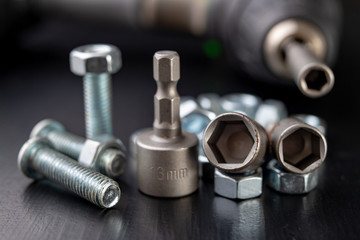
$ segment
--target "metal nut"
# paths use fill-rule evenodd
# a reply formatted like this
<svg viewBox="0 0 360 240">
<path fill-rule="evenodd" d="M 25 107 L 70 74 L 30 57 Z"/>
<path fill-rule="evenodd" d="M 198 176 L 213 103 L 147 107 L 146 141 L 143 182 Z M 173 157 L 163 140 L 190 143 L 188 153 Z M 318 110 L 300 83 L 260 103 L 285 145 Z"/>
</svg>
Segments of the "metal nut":
<svg viewBox="0 0 360 240">
<path fill-rule="evenodd" d="M 268 99 L 263 102 L 258 108 L 256 112 L 255 117 L 254 119 L 267 130 L 268 130 L 272 129 L 273 125 L 282 119 L 287 117 L 288 115 L 286 107 L 284 103 L 280 101 L 271 99 Z"/>
<path fill-rule="evenodd" d="M 258 197 L 262 194 L 262 169 L 258 168 L 249 174 L 236 174 L 226 173 L 219 170 L 215 168 L 215 177 L 214 182 L 215 188 L 215 192 L 220 195 L 228 198 L 235 199 L 246 199 Z"/>
<path fill-rule="evenodd" d="M 282 193 L 293 194 L 301 194 L 308 193 L 316 187 L 318 183 L 319 173 L 319 169 L 309 173 L 303 174 L 292 173 L 288 171 L 281 167 L 275 159 L 273 159 L 268 163 L 267 168 L 267 184 L 273 189 L 277 191 Z"/>
<path fill-rule="evenodd" d="M 229 94 L 224 96 L 220 99 L 220 103 L 222 108 L 222 112 L 239 112 L 253 118 L 259 105 L 261 104 L 261 99 L 258 97 L 254 95 L 250 94 L 241 94 L 235 93 L 237 94 Z"/>
<path fill-rule="evenodd" d="M 78 162 L 82 165 L 87 167 L 96 169 L 101 172 L 105 172 L 112 176 L 118 176 L 119 172 L 123 172 L 125 164 L 122 163 L 127 160 L 124 154 L 124 147 L 120 140 L 113 139 L 101 142 L 87 139 L 84 144 L 79 157 Z M 104 151 L 110 149 L 114 151 Z M 113 156 L 106 156 L 110 154 L 113 154 Z M 101 166 L 97 166 L 97 164 L 101 164 Z M 112 161 L 110 163 L 105 161 Z M 99 158 L 103 158 L 99 160 Z"/>
<path fill-rule="evenodd" d="M 115 73 L 120 69 L 122 64 L 121 59 L 121 54 L 119 49 L 115 46 L 107 44 L 92 44 L 78 47 L 73 50 L 70 55 L 70 67 L 72 72 L 77 75 L 83 76 L 87 73 Z"/>
</svg>

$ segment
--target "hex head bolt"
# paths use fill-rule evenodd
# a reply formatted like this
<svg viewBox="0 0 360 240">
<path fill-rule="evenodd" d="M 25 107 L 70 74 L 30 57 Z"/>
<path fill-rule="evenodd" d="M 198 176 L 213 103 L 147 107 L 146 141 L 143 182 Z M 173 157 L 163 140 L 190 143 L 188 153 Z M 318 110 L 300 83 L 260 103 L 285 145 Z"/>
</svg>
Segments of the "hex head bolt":
<svg viewBox="0 0 360 240">
<path fill-rule="evenodd" d="M 113 178 L 120 176 L 123 173 L 126 166 L 126 160 L 125 149 L 121 141 L 117 139 L 110 139 L 110 138 L 99 141 L 88 140 L 79 136 L 77 136 L 66 131 L 64 126 L 59 122 L 49 119 L 45 119 L 36 124 L 31 133 L 29 138 L 44 137 L 53 145 L 55 149 L 65 154 L 74 159 L 77 159 L 81 165 L 94 169 L 99 172 Z"/>
<path fill-rule="evenodd" d="M 105 135 L 112 136 L 112 95 L 111 74 L 116 73 L 121 67 L 121 55 L 120 51 L 116 46 L 104 44 L 94 44 L 78 47 L 71 51 L 70 56 L 70 63 L 71 71 L 75 74 L 83 77 L 83 81 L 85 113 L 86 137 L 95 140 L 100 136 Z"/>
<path fill-rule="evenodd" d="M 35 179 L 47 178 L 61 185 L 80 196 L 97 205 L 104 208 L 111 208 L 120 200 L 121 191 L 117 182 L 107 177 L 88 168 L 82 166 L 72 159 L 52 149 L 50 142 L 43 138 L 34 138 L 27 141 L 20 150 L 18 158 L 18 164 L 19 168 L 25 176 Z"/>
<path fill-rule="evenodd" d="M 151 196 L 164 197 L 181 197 L 192 193 L 198 189 L 198 153 L 197 149 L 198 145 L 198 140 L 196 135 L 182 130 L 179 112 L 180 98 L 176 89 L 177 82 L 180 77 L 180 62 L 179 55 L 173 51 L 160 51 L 155 53 L 153 60 L 154 64 L 154 78 L 157 83 L 157 91 L 154 97 L 155 117 L 152 130 L 146 131 L 137 137 L 137 150 L 136 150 L 138 169 L 138 183 L 140 191 Z"/>
<path fill-rule="evenodd" d="M 274 127 L 269 133 L 271 141 L 270 142 L 270 147 L 273 154 L 284 169 L 293 173 L 304 174 L 314 171 L 320 167 L 325 159 L 327 152 L 327 144 L 325 136 L 316 128 L 307 124 L 304 122 L 296 118 L 286 118 L 276 123 Z"/>
</svg>

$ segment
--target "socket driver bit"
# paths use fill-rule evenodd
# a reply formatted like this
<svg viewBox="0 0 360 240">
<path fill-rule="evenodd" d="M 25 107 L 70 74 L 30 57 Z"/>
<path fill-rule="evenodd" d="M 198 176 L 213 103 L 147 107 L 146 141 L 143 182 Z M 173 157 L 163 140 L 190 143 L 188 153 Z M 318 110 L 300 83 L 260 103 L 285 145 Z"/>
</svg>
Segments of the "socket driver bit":
<svg viewBox="0 0 360 240">
<path fill-rule="evenodd" d="M 300 174 L 305 174 L 314 171 L 320 167 L 325 159 L 327 152 L 327 143 L 324 134 L 315 127 L 309 125 L 299 119 L 290 117 L 282 120 L 275 124 L 274 128 L 269 132 L 270 140 L 270 146 L 272 153 L 277 159 L 284 169 L 290 172 Z"/>
<path fill-rule="evenodd" d="M 138 167 L 138 183 L 140 191 L 148 195 L 160 197 L 181 197 L 192 193 L 198 189 L 198 140 L 196 135 L 182 130 L 180 116 L 179 112 L 180 100 L 176 87 L 178 81 L 180 77 L 180 62 L 179 55 L 173 51 L 159 51 L 153 56 L 154 78 L 157 83 L 157 91 L 154 97 L 154 113 L 155 117 L 152 130 L 146 131 L 138 136 L 136 155 Z"/>
<path fill-rule="evenodd" d="M 224 113 L 215 118 L 206 128 L 203 137 L 203 147 L 205 154 L 208 158 L 209 162 L 221 171 L 229 173 L 243 173 L 254 170 L 261 166 L 264 161 L 267 145 L 268 138 L 265 129 L 259 124 L 249 117 L 243 114 L 234 112 L 232 113 Z"/>
</svg>

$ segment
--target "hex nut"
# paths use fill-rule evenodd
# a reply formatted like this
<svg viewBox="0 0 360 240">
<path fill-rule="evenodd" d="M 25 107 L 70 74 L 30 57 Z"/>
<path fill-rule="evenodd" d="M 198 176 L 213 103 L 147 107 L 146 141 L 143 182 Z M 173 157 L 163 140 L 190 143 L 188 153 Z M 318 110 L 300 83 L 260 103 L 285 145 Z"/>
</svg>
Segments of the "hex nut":
<svg viewBox="0 0 360 240">
<path fill-rule="evenodd" d="M 248 199 L 257 197 L 262 194 L 262 170 L 260 166 L 259 168 L 255 170 L 250 173 L 234 174 L 228 173 L 223 172 L 218 169 L 215 169 L 215 176 L 214 180 L 215 192 L 219 195 L 232 199 Z"/>
<path fill-rule="evenodd" d="M 251 94 L 235 93 L 233 94 L 229 94 L 222 97 L 221 96 L 220 103 L 223 113 L 228 112 L 239 112 L 253 118 L 258 108 L 261 103 L 261 98 Z"/>
<path fill-rule="evenodd" d="M 107 44 L 92 44 L 78 47 L 72 50 L 70 54 L 70 67 L 72 72 L 77 75 L 82 76 L 88 73 L 110 73 L 108 74 L 116 73 L 120 69 L 122 64 L 121 59 L 121 52 L 116 46 Z"/>
<path fill-rule="evenodd" d="M 296 118 L 287 118 L 278 122 L 270 132 L 271 140 L 271 150 L 283 167 L 289 171 L 295 173 L 302 174 L 311 172 L 319 168 L 325 159 L 327 152 L 327 143 L 323 134 L 316 128 L 311 126 Z"/>
<path fill-rule="evenodd" d="M 272 99 L 268 99 L 263 102 L 258 108 L 256 112 L 255 117 L 254 119 L 267 130 L 271 130 L 273 127 L 273 125 L 282 119 L 286 118 L 288 116 L 287 109 L 285 105 L 282 101 Z"/>
<path fill-rule="evenodd" d="M 109 176 L 119 176 L 124 170 L 126 164 L 125 148 L 120 140 L 114 139 L 102 142 L 87 139 L 85 142 L 80 154 L 78 161 L 81 165 L 92 168 Z M 105 162 L 111 160 L 111 163 Z M 116 154 L 117 157 L 113 156 Z"/>
<path fill-rule="evenodd" d="M 268 186 L 277 191 L 282 193 L 291 194 L 304 194 L 309 192 L 316 188 L 318 184 L 319 174 L 319 169 L 309 173 L 302 174 L 292 173 L 288 171 L 281 167 L 277 160 L 273 159 L 268 164 L 266 168 L 268 173 L 266 181 Z"/>
<path fill-rule="evenodd" d="M 205 130 L 203 138 L 203 146 L 204 152 L 212 165 L 223 171 L 233 173 L 239 173 L 244 172 L 258 168 L 264 161 L 267 145 L 267 135 L 263 127 L 250 118 L 243 114 L 239 113 L 226 113 L 221 115 L 220 115 L 211 122 L 210 123 Z"/>
</svg>

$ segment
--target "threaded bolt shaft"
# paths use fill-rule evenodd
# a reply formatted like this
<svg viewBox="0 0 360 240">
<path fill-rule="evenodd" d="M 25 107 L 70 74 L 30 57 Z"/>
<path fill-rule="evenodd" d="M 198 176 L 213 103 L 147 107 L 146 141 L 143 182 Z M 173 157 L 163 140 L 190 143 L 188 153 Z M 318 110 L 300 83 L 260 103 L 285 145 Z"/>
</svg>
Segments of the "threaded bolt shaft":
<svg viewBox="0 0 360 240">
<path fill-rule="evenodd" d="M 47 135 L 44 135 L 53 145 L 55 149 L 71 157 L 71 158 L 78 159 L 81 152 L 84 146 L 85 140 L 85 139 L 79 136 L 77 136 L 68 132 L 65 132 L 53 130 L 54 131 L 49 131 Z"/>
<path fill-rule="evenodd" d="M 38 138 L 34 138 L 25 143 L 19 154 L 19 164 L 20 168 L 25 175 L 31 178 L 43 177 L 51 180 L 65 187 L 71 191 L 97 205 L 104 208 L 109 208 L 115 205 L 119 201 L 121 193 L 120 189 L 117 183 L 111 179 L 101 174 L 80 165 L 72 159 L 52 149 L 46 139 Z"/>
<path fill-rule="evenodd" d="M 110 74 L 106 73 L 96 74 L 92 73 L 88 73 L 84 75 L 83 82 L 84 94 L 85 116 L 86 134 L 87 138 L 92 139 L 96 139 L 96 137 L 103 135 L 107 135 L 112 136 L 112 91 L 111 78 Z"/>
<path fill-rule="evenodd" d="M 74 159 L 76 159 L 83 165 L 94 169 L 110 177 L 117 177 L 124 171 L 126 164 L 125 148 L 124 147 L 120 140 L 105 138 L 100 141 L 87 140 L 84 138 L 73 134 L 66 131 L 65 127 L 59 122 L 50 119 L 46 119 L 39 122 L 33 129 L 29 138 L 41 137 L 45 137 L 57 151 L 61 152 Z M 95 154 L 88 154 L 89 151 Z"/>
</svg>

